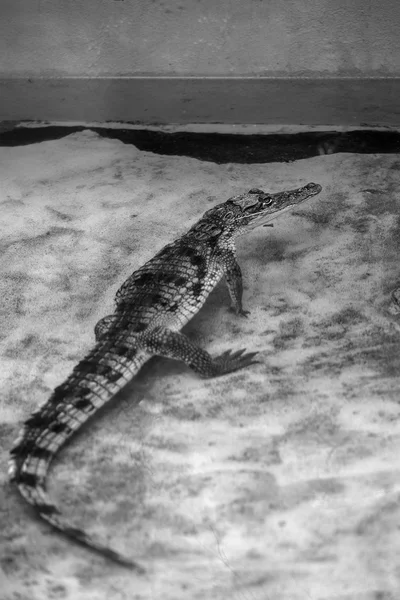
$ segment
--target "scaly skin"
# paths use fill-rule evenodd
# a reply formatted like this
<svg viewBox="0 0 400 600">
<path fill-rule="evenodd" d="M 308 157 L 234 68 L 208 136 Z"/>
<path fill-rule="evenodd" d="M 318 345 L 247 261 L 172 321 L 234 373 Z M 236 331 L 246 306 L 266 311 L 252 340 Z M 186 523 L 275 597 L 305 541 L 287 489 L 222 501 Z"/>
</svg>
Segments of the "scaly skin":
<svg viewBox="0 0 400 600">
<path fill-rule="evenodd" d="M 145 362 L 154 354 L 181 360 L 202 377 L 220 376 L 248 366 L 256 362 L 254 353 L 228 351 L 214 358 L 190 341 L 180 330 L 200 309 L 213 288 L 225 276 L 232 302 L 232 308 L 238 315 L 248 315 L 242 306 L 242 275 L 236 259 L 234 238 L 260 225 L 264 225 L 278 213 L 319 193 L 322 186 L 310 183 L 302 188 L 272 195 L 255 188 L 240 196 L 236 196 L 206 212 L 200 220 L 184 235 L 164 248 L 149 261 L 130 276 L 117 292 L 115 313 L 102 319 L 95 327 L 96 343 L 93 349 L 75 368 L 66 381 L 56 388 L 50 398 L 26 420 L 10 454 L 9 475 L 21 494 L 48 523 L 75 541 L 121 564 L 143 572 L 143 568 L 134 561 L 109 548 L 80 529 L 74 527 L 63 517 L 46 492 L 46 478 L 50 463 L 60 448 L 98 409 L 111 399 L 134 377 Z"/>
</svg>

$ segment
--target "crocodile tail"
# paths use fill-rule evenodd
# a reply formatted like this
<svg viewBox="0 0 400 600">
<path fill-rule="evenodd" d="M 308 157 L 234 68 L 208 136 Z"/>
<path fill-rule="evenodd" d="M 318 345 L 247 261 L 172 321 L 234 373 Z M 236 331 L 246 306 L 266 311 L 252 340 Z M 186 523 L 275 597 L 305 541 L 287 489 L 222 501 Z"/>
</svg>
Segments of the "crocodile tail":
<svg viewBox="0 0 400 600">
<path fill-rule="evenodd" d="M 27 472 L 23 472 L 17 477 L 16 482 L 20 493 L 35 509 L 40 517 L 73 541 L 121 565 L 135 570 L 142 575 L 145 571 L 141 565 L 129 558 L 107 546 L 99 540 L 85 532 L 84 530 L 75 527 L 61 516 L 59 509 L 54 505 L 47 493 L 43 484 L 38 477 Z"/>
<path fill-rule="evenodd" d="M 112 342 L 99 342 L 95 347 L 75 368 L 65 382 L 55 389 L 49 400 L 30 416 L 24 424 L 21 432 L 10 453 L 9 468 L 9 477 L 17 486 L 21 494 L 31 506 L 35 508 L 41 517 L 62 533 L 78 543 L 91 549 L 120 564 L 141 570 L 137 564 L 104 545 L 81 530 L 74 527 L 64 519 L 46 492 L 46 481 L 49 465 L 60 449 L 75 432 L 107 402 L 115 396 L 138 371 L 149 356 L 126 343 L 126 336 L 121 336 Z"/>
</svg>

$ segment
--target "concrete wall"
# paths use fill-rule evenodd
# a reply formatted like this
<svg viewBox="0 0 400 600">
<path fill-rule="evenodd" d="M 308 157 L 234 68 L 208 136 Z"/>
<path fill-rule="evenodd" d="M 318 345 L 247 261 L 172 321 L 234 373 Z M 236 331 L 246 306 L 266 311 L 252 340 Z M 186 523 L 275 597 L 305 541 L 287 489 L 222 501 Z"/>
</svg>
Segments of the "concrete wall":
<svg viewBox="0 0 400 600">
<path fill-rule="evenodd" d="M 400 0 L 144 0 L 0 0 L 0 77 L 19 76 L 73 76 L 191 75 L 310 76 L 400 76 Z"/>
</svg>

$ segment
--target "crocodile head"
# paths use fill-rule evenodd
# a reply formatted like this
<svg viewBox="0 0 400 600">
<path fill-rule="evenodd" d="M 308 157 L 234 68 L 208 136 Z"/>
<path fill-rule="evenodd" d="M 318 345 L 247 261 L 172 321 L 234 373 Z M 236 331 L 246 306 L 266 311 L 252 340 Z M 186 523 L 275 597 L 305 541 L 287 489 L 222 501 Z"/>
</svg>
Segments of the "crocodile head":
<svg viewBox="0 0 400 600">
<path fill-rule="evenodd" d="M 223 237 L 232 238 L 245 233 L 251 229 L 260 226 L 268 226 L 268 222 L 272 220 L 281 213 L 302 202 L 308 198 L 318 194 L 323 188 L 317 183 L 309 183 L 303 187 L 292 190 L 271 194 L 265 192 L 257 188 L 253 188 L 243 195 L 235 196 L 207 211 L 199 221 L 189 230 L 188 235 L 200 240 Z"/>
<path fill-rule="evenodd" d="M 224 219 L 228 221 L 232 220 L 234 225 L 233 235 L 239 235 L 250 229 L 260 226 L 265 226 L 278 215 L 275 213 L 281 213 L 287 210 L 309 198 L 320 193 L 323 188 L 318 184 L 309 182 L 306 186 L 295 189 L 281 192 L 273 194 L 267 193 L 257 188 L 251 189 L 248 193 L 230 198 L 225 204 L 226 209 Z"/>
<path fill-rule="evenodd" d="M 309 183 L 302 187 L 292 190 L 271 194 L 257 188 L 253 188 L 243 195 L 235 196 L 207 211 L 200 220 L 191 229 L 188 233 L 198 239 L 217 238 L 221 236 L 228 238 L 236 237 L 258 226 L 268 226 L 268 222 L 272 220 L 281 213 L 302 202 L 308 198 L 319 194 L 322 188 L 319 184 Z"/>
</svg>

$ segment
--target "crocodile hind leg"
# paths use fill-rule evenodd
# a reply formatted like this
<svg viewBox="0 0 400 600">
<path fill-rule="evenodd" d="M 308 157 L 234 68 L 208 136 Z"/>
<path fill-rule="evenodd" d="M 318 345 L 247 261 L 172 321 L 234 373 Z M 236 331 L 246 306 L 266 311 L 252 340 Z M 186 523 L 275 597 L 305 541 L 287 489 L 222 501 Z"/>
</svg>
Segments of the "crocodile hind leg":
<svg viewBox="0 0 400 600">
<path fill-rule="evenodd" d="M 187 338 L 184 334 L 159 326 L 158 326 L 141 333 L 136 340 L 137 344 L 152 353 L 166 357 L 181 360 L 194 371 L 198 374 L 204 377 L 213 377 L 223 375 L 246 367 L 257 362 L 254 358 L 257 352 L 247 353 L 245 349 L 234 352 L 229 350 L 215 357 L 213 357 L 207 352 L 197 346 Z"/>
</svg>

